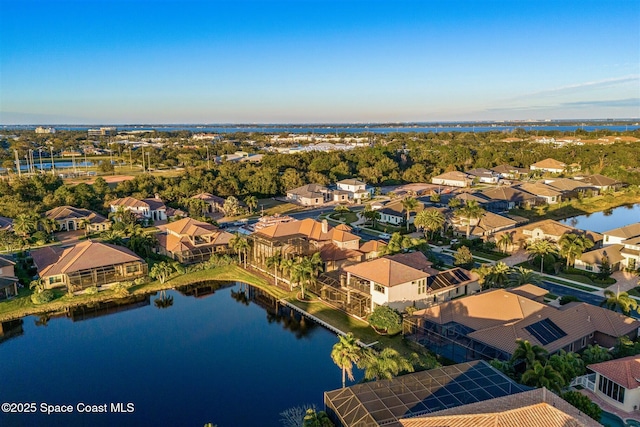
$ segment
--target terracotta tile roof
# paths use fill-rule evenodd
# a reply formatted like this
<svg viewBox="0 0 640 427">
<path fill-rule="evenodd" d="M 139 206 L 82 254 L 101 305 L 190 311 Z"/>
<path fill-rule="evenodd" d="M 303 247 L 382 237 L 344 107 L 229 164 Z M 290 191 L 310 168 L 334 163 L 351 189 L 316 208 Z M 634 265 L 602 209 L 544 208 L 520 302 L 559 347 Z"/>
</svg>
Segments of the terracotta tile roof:
<svg viewBox="0 0 640 427">
<path fill-rule="evenodd" d="M 533 427 L 589 427 L 601 425 L 555 394 L 544 388 L 537 389 L 460 406 L 432 413 L 421 417 L 401 419 L 400 424 L 404 427 Z"/>
<path fill-rule="evenodd" d="M 313 241 L 324 242 L 331 241 L 338 242 L 359 241 L 359 237 L 346 231 L 333 229 L 327 223 L 325 232 L 323 229 L 323 223 L 308 218 L 300 221 L 295 220 L 290 222 L 276 224 L 262 229 L 254 233 L 257 235 L 261 235 L 268 238 L 277 238 L 301 236 Z"/>
<path fill-rule="evenodd" d="M 111 201 L 110 204 L 112 206 L 121 206 L 126 208 L 129 207 L 141 208 L 142 207 L 150 207 L 146 202 L 136 199 L 132 197 L 125 197 L 121 198 Z"/>
<path fill-rule="evenodd" d="M 348 232 L 351 231 L 351 227 L 345 224 L 341 223 L 334 228 L 335 230 L 346 231 Z"/>
<path fill-rule="evenodd" d="M 600 264 L 602 260 L 605 255 L 605 251 L 610 264 L 615 264 L 624 260 L 622 253 L 625 248 L 623 244 L 614 244 L 598 249 L 583 253 L 579 260 L 587 264 Z"/>
<path fill-rule="evenodd" d="M 564 169 L 567 165 L 564 163 L 556 160 L 552 158 L 548 158 L 541 161 L 535 163 L 531 165 L 533 168 L 544 169 Z"/>
<path fill-rule="evenodd" d="M 640 387 L 640 354 L 619 359 L 588 365 L 588 368 L 596 372 L 627 389 L 634 389 Z"/>
<path fill-rule="evenodd" d="M 493 188 L 482 191 L 482 194 L 486 197 L 492 200 L 502 200 L 516 202 L 523 202 L 532 200 L 535 198 L 527 192 L 516 189 L 518 188 L 510 187 L 503 186 L 501 187 Z"/>
<path fill-rule="evenodd" d="M 381 250 L 382 248 L 387 246 L 385 242 L 378 240 L 371 240 L 364 243 L 360 246 L 359 250 L 364 253 L 377 252 Z"/>
<path fill-rule="evenodd" d="M 640 222 L 639 222 L 611 230 L 603 232 L 603 234 L 615 237 L 626 239 L 632 238 L 640 236 Z"/>
<path fill-rule="evenodd" d="M 427 273 L 388 258 L 378 258 L 343 268 L 345 272 L 349 272 L 358 277 L 375 282 L 386 287 L 391 287 L 416 280 L 426 278 L 431 275 Z"/>
<path fill-rule="evenodd" d="M 357 261 L 360 261 L 363 255 L 363 253 L 357 250 L 345 249 L 340 248 L 333 244 L 328 244 L 323 246 L 320 250 L 320 255 L 323 261 L 336 261 L 350 259 L 357 259 Z"/>
<path fill-rule="evenodd" d="M 532 238 L 530 235 L 524 235 L 523 231 L 532 231 L 536 229 L 540 229 L 546 237 L 556 241 L 565 233 L 585 233 L 593 242 L 600 242 L 603 238 L 602 234 L 590 231 L 584 231 L 553 220 L 548 219 L 546 220 L 530 223 L 516 228 L 509 231 L 514 233 L 514 241 Z"/>
<path fill-rule="evenodd" d="M 217 231 L 218 227 L 208 223 L 190 218 L 183 218 L 183 219 L 156 227 L 163 231 L 167 231 L 172 234 L 194 236 L 209 235 Z"/>
<path fill-rule="evenodd" d="M 485 204 L 489 202 L 489 200 L 486 196 L 485 198 L 482 193 L 469 193 L 463 192 L 465 193 L 459 193 L 455 195 L 455 198 L 460 200 L 464 202 L 469 201 L 475 201 L 479 203 L 477 204 Z"/>
<path fill-rule="evenodd" d="M 95 242 L 88 240 L 66 248 L 56 247 L 50 247 L 37 250 L 32 252 L 32 256 L 35 264 L 41 277 L 63 274 L 67 274 L 88 269 L 137 261 L 144 262 L 144 260 L 128 249 L 123 247 L 100 242 Z"/>
<path fill-rule="evenodd" d="M 427 258 L 423 253 L 418 251 L 413 252 L 405 253 L 397 253 L 399 254 L 385 256 L 385 258 L 389 259 L 419 270 L 430 272 L 435 271 L 431 268 L 433 263 L 427 259 Z"/>
<path fill-rule="evenodd" d="M 96 223 L 100 223 L 108 221 L 106 218 L 90 210 L 86 209 L 69 206 L 61 206 L 50 210 L 45 213 L 45 217 L 53 219 L 59 221 L 69 219 L 80 219 L 87 218 L 92 224 Z"/>
<path fill-rule="evenodd" d="M 529 193 L 537 196 L 541 196 L 554 197 L 560 196 L 563 194 L 561 192 L 545 184 L 540 182 L 534 183 L 526 183 L 519 185 L 519 188 Z"/>
<path fill-rule="evenodd" d="M 337 184 L 352 185 L 352 186 L 361 185 L 366 185 L 366 183 L 357 179 L 352 179 L 354 178 L 350 179 L 345 179 L 337 182 Z"/>
<path fill-rule="evenodd" d="M 203 200 L 208 203 L 213 203 L 217 204 L 222 205 L 225 203 L 225 199 L 207 192 L 203 192 L 205 193 L 200 193 L 191 197 L 193 199 L 199 199 Z"/>
</svg>

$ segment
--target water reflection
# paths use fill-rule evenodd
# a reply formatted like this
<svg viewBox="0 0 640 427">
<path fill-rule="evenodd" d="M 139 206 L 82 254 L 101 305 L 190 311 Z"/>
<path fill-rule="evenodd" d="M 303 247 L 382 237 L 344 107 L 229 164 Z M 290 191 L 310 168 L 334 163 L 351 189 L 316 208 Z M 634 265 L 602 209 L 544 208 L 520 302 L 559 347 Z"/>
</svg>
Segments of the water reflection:
<svg viewBox="0 0 640 427">
<path fill-rule="evenodd" d="M 5 342 L 12 338 L 20 336 L 24 334 L 23 327 L 23 321 L 21 318 L 16 320 L 8 321 L 0 323 L 0 344 Z"/>
<path fill-rule="evenodd" d="M 214 294 L 217 290 L 235 286 L 237 282 L 208 280 L 194 283 L 176 288 L 179 293 L 185 296 L 191 296 L 197 298 L 201 298 L 209 296 Z"/>
<path fill-rule="evenodd" d="M 138 308 L 144 307 L 150 305 L 150 295 L 137 295 L 121 299 L 103 302 L 98 302 L 93 304 L 80 306 L 71 308 L 68 310 L 67 315 L 73 322 L 86 320 L 109 315 Z"/>
<path fill-rule="evenodd" d="M 173 305 L 173 296 L 169 296 L 166 294 L 166 290 L 162 290 L 161 292 L 160 290 L 160 297 L 154 300 L 154 304 L 157 308 L 164 309 L 162 308 L 167 308 Z"/>
</svg>

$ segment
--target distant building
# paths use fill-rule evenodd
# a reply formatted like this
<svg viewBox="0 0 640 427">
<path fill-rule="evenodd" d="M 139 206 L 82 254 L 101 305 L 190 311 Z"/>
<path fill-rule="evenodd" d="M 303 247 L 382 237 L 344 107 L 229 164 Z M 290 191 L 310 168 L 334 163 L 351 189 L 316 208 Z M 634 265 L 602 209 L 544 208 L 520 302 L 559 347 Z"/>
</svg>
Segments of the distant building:
<svg viewBox="0 0 640 427">
<path fill-rule="evenodd" d="M 317 184 L 308 184 L 303 186 L 287 191 L 287 199 L 304 206 L 319 206 L 331 200 L 331 192 L 327 187 Z"/>
<path fill-rule="evenodd" d="M 225 199 L 207 192 L 203 192 L 191 197 L 193 199 L 198 199 L 202 200 L 207 204 L 206 208 L 206 212 L 208 213 L 223 212 L 223 208 L 225 201 Z"/>
<path fill-rule="evenodd" d="M 441 185 L 459 187 L 463 188 L 465 187 L 469 187 L 472 185 L 474 177 L 466 173 L 457 171 L 447 172 L 432 178 L 432 183 Z"/>
<path fill-rule="evenodd" d="M 481 183 L 496 184 L 499 182 L 500 178 L 499 174 L 491 170 L 483 168 L 477 168 L 470 170 L 466 171 L 467 174 L 472 176 L 474 180 L 476 180 Z"/>
<path fill-rule="evenodd" d="M 39 126 L 35 128 L 35 133 L 38 134 L 54 134 L 56 133 L 56 129 L 52 127 L 45 127 Z"/>
<path fill-rule="evenodd" d="M 372 194 L 372 190 L 368 190 L 365 182 L 361 181 L 357 179 L 344 179 L 336 183 L 337 189 L 341 191 L 347 192 L 349 199 L 352 200 L 358 201 L 369 198 Z"/>
<path fill-rule="evenodd" d="M 100 232 L 110 229 L 111 225 L 111 221 L 104 217 L 90 210 L 68 206 L 61 206 L 50 210 L 45 213 L 46 218 L 54 219 L 58 224 L 59 231 L 71 231 L 83 229 L 93 232 Z"/>
<path fill-rule="evenodd" d="M 111 212 L 116 212 L 121 208 L 132 212 L 141 220 L 146 221 L 151 220 L 155 221 L 162 220 L 167 220 L 166 207 L 163 201 L 156 194 L 156 197 L 139 200 L 132 197 L 127 197 L 114 200 L 110 203 Z"/>
<path fill-rule="evenodd" d="M 87 133 L 88 137 L 94 137 L 99 136 L 97 137 L 108 136 L 113 136 L 117 135 L 117 128 L 115 127 L 102 127 L 98 129 L 88 129 Z"/>
</svg>

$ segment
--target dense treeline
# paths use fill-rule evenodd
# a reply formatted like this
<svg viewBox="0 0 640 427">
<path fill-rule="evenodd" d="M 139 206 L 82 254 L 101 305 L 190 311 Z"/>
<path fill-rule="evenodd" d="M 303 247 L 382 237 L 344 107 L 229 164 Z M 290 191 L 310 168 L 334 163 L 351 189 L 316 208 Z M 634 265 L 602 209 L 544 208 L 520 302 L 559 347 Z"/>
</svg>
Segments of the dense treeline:
<svg viewBox="0 0 640 427">
<path fill-rule="evenodd" d="M 448 171 L 484 167 L 488 168 L 505 163 L 520 167 L 526 167 L 535 162 L 551 156 L 568 164 L 579 163 L 583 173 L 600 173 L 631 184 L 640 184 L 640 143 L 590 144 L 579 146 L 573 145 L 557 148 L 551 145 L 519 141 L 503 142 L 505 133 L 431 133 L 427 134 L 395 133 L 376 137 L 373 147 L 359 147 L 350 151 L 310 152 L 295 154 L 266 153 L 261 164 L 223 162 L 219 164 L 210 161 L 210 170 L 206 168 L 206 145 L 190 146 L 168 145 L 164 148 L 151 149 L 151 164 L 169 166 L 180 165 L 185 167 L 185 172 L 177 178 L 161 177 L 145 174 L 119 184 L 111 190 L 101 178 L 94 185 L 80 184 L 76 185 L 64 184 L 61 179 L 48 175 L 0 180 L 0 216 L 14 217 L 23 212 L 42 212 L 53 207 L 66 204 L 105 212 L 105 202 L 117 197 L 130 196 L 139 198 L 150 197 L 157 193 L 171 205 L 178 206 L 181 199 L 205 191 L 224 197 L 235 196 L 242 198 L 247 196 L 270 197 L 285 194 L 287 190 L 309 183 L 328 184 L 344 178 L 357 177 L 373 185 L 387 185 L 411 182 L 428 182 L 432 176 Z M 210 155 L 225 154 L 243 147 L 246 141 L 238 140 L 210 143 Z M 122 154 L 122 161 L 129 162 L 129 152 Z M 507 136 L 528 137 L 524 130 L 521 135 L 516 133 Z"/>
</svg>

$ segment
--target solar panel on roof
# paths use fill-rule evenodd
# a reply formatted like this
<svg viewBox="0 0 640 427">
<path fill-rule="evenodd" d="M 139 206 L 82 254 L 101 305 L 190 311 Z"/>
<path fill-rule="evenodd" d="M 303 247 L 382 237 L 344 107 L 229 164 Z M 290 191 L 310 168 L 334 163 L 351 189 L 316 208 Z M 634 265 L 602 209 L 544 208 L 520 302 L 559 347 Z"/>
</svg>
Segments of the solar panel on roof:
<svg viewBox="0 0 640 427">
<path fill-rule="evenodd" d="M 563 337 L 567 335 L 567 334 L 548 318 L 527 326 L 524 328 L 535 337 L 542 345 L 546 345 Z"/>
</svg>

